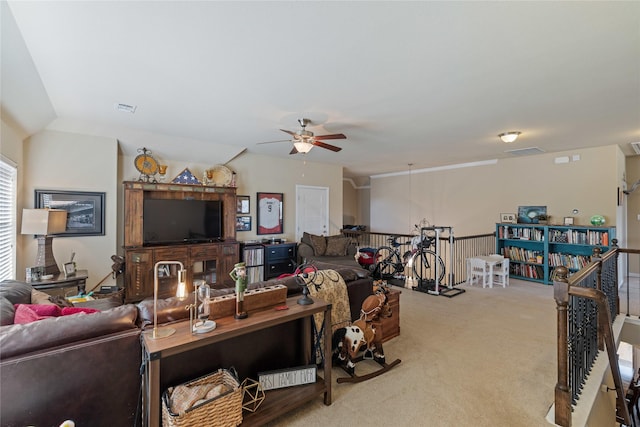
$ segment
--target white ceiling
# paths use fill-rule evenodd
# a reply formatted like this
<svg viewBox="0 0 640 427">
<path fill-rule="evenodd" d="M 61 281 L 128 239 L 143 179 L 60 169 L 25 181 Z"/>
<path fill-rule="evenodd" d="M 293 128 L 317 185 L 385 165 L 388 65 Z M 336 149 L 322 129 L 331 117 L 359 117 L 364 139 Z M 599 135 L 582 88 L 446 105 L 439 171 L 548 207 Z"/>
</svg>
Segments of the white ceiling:
<svg viewBox="0 0 640 427">
<path fill-rule="evenodd" d="M 313 120 L 308 129 L 318 134 L 345 133 L 347 140 L 327 141 L 344 149 L 339 154 L 314 147 L 305 159 L 344 165 L 346 176 L 357 177 L 416 168 L 425 168 L 507 157 L 506 149 L 537 147 L 549 152 L 616 144 L 631 156 L 630 142 L 640 141 L 640 2 L 405 2 L 395 1 L 359 2 L 83 1 L 10 1 L 2 6 L 2 112 L 31 134 L 46 128 L 118 138 L 123 152 L 132 155 L 144 145 L 163 159 L 224 163 L 243 151 L 288 158 L 291 147 L 288 142 L 256 145 L 260 142 L 288 138 L 279 128 L 297 130 L 300 116 Z M 521 138 L 508 146 L 500 142 L 496 134 L 509 130 L 521 130 Z M 137 105 L 135 115 L 115 110 L 115 103 Z"/>
</svg>

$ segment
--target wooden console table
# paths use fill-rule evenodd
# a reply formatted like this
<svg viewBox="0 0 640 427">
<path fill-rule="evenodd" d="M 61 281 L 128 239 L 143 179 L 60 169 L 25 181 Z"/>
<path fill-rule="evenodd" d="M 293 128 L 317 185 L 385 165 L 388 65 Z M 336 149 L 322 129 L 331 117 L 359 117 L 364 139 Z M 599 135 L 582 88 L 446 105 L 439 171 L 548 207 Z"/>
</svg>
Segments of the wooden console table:
<svg viewBox="0 0 640 427">
<path fill-rule="evenodd" d="M 262 425 L 324 393 L 324 405 L 331 405 L 331 304 L 314 297 L 314 304 L 302 306 L 297 304 L 298 296 L 287 298 L 287 310 L 277 311 L 272 308 L 250 313 L 247 319 L 238 320 L 232 316 L 216 319 L 217 327 L 211 332 L 203 334 L 191 334 L 188 320 L 170 325 L 177 331 L 169 337 L 154 340 L 150 338 L 151 329 L 143 334 L 143 356 L 145 360 L 145 368 L 143 390 L 143 425 L 155 427 L 161 425 L 161 370 L 163 362 L 169 357 L 193 351 L 216 344 L 220 349 L 225 345 L 225 341 L 251 333 L 298 320 L 303 320 L 302 336 L 298 339 L 307 360 L 311 360 L 313 339 L 311 325 L 314 314 L 324 313 L 324 352 L 325 356 L 323 378 L 318 378 L 315 383 L 266 391 L 265 399 L 256 412 L 250 413 L 245 411 L 242 425 Z M 242 354 L 237 357 L 251 358 L 253 354 Z M 296 339 L 296 337 L 283 337 L 283 339 Z M 212 372 L 218 367 L 212 366 Z"/>
</svg>

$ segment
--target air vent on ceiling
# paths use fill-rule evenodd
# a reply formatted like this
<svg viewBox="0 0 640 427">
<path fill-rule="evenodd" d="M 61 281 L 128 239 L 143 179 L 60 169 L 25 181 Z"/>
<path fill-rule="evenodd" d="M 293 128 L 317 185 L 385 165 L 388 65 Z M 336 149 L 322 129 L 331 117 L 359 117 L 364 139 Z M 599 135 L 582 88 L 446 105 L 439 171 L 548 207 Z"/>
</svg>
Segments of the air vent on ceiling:
<svg viewBox="0 0 640 427">
<path fill-rule="evenodd" d="M 506 150 L 505 153 L 508 153 L 514 155 L 521 156 L 530 155 L 541 154 L 545 152 L 545 151 L 537 147 L 530 147 L 528 148 L 516 149 L 510 150 Z"/>
<path fill-rule="evenodd" d="M 116 105 L 115 103 L 115 109 L 119 111 L 127 112 L 132 114 L 136 112 L 137 106 L 133 105 L 125 104 L 121 103 L 117 103 Z"/>
<path fill-rule="evenodd" d="M 640 142 L 632 142 L 630 144 L 632 148 L 636 154 L 640 155 Z"/>
</svg>

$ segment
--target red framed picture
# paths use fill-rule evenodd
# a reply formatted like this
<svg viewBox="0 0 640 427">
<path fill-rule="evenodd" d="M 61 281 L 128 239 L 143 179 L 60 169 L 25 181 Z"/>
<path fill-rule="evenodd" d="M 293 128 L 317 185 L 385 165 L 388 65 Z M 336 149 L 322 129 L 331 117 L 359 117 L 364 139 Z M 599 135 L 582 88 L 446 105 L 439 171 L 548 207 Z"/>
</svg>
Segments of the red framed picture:
<svg viewBox="0 0 640 427">
<path fill-rule="evenodd" d="M 283 193 L 267 193 L 257 192 L 257 235 L 274 234 L 283 234 Z"/>
</svg>

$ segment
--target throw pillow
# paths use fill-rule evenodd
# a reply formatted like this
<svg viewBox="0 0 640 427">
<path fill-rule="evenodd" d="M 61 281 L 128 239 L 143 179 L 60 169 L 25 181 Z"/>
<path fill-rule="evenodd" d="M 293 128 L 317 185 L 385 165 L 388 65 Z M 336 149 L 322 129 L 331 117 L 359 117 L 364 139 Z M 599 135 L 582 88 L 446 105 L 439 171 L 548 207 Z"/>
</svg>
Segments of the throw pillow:
<svg viewBox="0 0 640 427">
<path fill-rule="evenodd" d="M 301 239 L 301 243 L 304 243 L 310 246 L 312 246 L 312 244 L 310 236 L 311 236 L 309 233 L 305 232 L 303 232 L 303 236 Z"/>
<path fill-rule="evenodd" d="M 78 313 L 84 313 L 88 314 L 95 313 L 99 312 L 100 310 L 94 308 L 84 307 L 64 307 L 61 311 L 61 315 L 64 316 L 70 315 Z"/>
<path fill-rule="evenodd" d="M 31 303 L 34 304 L 48 304 L 50 305 L 55 304 L 50 300 L 50 295 L 44 292 L 40 291 L 36 289 L 32 289 L 31 294 Z"/>
<path fill-rule="evenodd" d="M 317 256 L 325 255 L 325 254 L 327 247 L 327 242 L 325 236 L 309 235 L 314 250 L 314 254 Z"/>
<path fill-rule="evenodd" d="M 14 324 L 22 324 L 44 319 L 47 318 L 60 316 L 61 312 L 60 308 L 58 306 L 51 304 L 15 304 L 15 311 Z"/>
<path fill-rule="evenodd" d="M 347 237 L 337 237 L 332 238 L 327 238 L 327 247 L 325 253 L 326 256 L 343 256 L 347 255 L 347 250 L 350 243 L 351 239 Z"/>
</svg>

